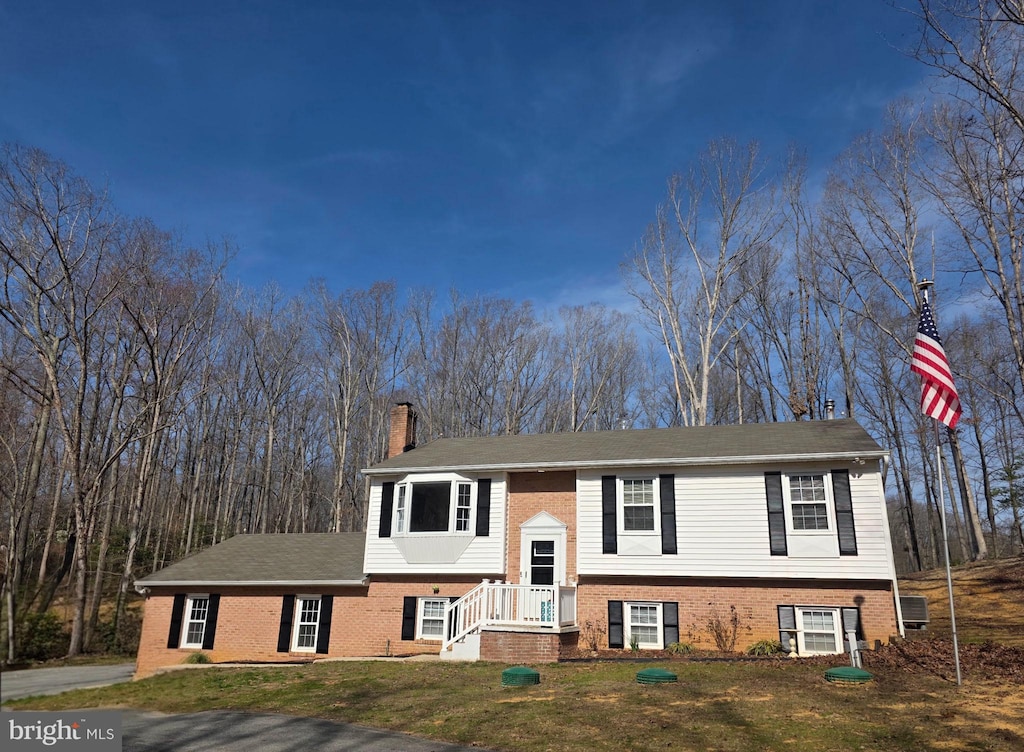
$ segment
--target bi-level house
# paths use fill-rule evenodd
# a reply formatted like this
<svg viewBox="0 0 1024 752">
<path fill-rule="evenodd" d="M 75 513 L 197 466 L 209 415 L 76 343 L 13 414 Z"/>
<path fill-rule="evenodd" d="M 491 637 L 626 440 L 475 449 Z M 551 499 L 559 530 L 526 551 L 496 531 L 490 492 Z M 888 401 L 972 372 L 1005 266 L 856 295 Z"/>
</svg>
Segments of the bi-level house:
<svg viewBox="0 0 1024 752">
<path fill-rule="evenodd" d="M 415 447 L 415 414 L 408 403 L 393 408 L 389 458 L 365 471 L 369 479 L 369 513 L 366 534 L 239 536 L 139 581 L 148 596 L 138 671 L 142 676 L 202 648 L 215 660 L 291 660 L 321 656 L 396 655 L 433 652 L 443 657 L 527 662 L 552 661 L 581 647 L 659 649 L 681 640 L 707 639 L 709 619 L 738 625 L 738 648 L 771 637 L 799 655 L 842 652 L 849 634 L 864 642 L 885 641 L 900 632 L 899 602 L 881 477 L 888 454 L 853 420 L 445 439 Z"/>
</svg>

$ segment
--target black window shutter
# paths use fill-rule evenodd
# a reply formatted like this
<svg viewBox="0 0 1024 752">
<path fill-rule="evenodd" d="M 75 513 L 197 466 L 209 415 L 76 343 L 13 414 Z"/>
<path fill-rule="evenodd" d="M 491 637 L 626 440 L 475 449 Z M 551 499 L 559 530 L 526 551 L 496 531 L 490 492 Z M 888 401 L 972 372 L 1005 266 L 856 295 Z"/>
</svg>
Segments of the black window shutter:
<svg viewBox="0 0 1024 752">
<path fill-rule="evenodd" d="M 795 607 L 781 605 L 777 607 L 778 615 L 780 641 L 784 650 L 791 653 L 797 651 L 797 646 L 795 642 L 796 634 L 796 620 Z"/>
<path fill-rule="evenodd" d="M 624 648 L 623 614 L 623 601 L 608 601 L 608 630 L 609 648 Z"/>
<path fill-rule="evenodd" d="M 295 595 L 284 595 L 282 602 L 282 609 L 280 622 L 277 648 L 277 652 L 290 652 L 291 635 L 295 603 Z"/>
<path fill-rule="evenodd" d="M 317 636 L 317 640 L 315 652 L 318 654 L 327 654 L 329 650 L 333 605 L 333 595 L 322 595 L 320 601 L 320 607 L 319 624 Z"/>
<path fill-rule="evenodd" d="M 858 555 L 849 476 L 849 470 L 832 470 L 833 496 L 835 505 L 840 555 Z"/>
<path fill-rule="evenodd" d="M 491 499 L 491 487 L 492 481 L 488 478 L 484 478 L 477 481 L 477 504 L 476 535 L 484 537 L 489 536 L 490 511 Z"/>
<path fill-rule="evenodd" d="M 392 512 L 395 482 L 385 482 L 382 484 L 381 497 L 381 514 L 379 526 L 379 538 L 388 538 L 391 536 Z"/>
<path fill-rule="evenodd" d="M 416 621 L 417 598 L 413 596 L 408 596 L 403 598 L 403 606 L 401 636 L 401 640 L 415 640 Z"/>
<path fill-rule="evenodd" d="M 181 630 L 186 596 L 185 594 L 175 594 L 173 600 L 171 618 L 167 644 L 168 649 L 174 649 L 179 647 Z"/>
<path fill-rule="evenodd" d="M 774 556 L 779 555 L 784 556 L 788 555 L 786 536 L 785 513 L 782 489 L 782 480 L 780 472 L 765 472 L 765 479 L 770 543 L 770 553 Z"/>
<path fill-rule="evenodd" d="M 659 475 L 659 480 L 661 515 L 662 554 L 677 554 L 674 475 Z"/>
<path fill-rule="evenodd" d="M 213 648 L 215 638 L 219 608 L 220 594 L 210 594 L 208 601 L 208 609 L 202 645 L 202 649 L 209 650 Z"/>
<path fill-rule="evenodd" d="M 662 605 L 663 627 L 663 643 L 666 648 L 674 643 L 679 643 L 679 633 L 678 602 L 664 602 Z"/>
<path fill-rule="evenodd" d="M 617 526 L 616 507 L 617 503 L 616 482 L 616 476 L 602 476 L 602 518 L 603 554 L 617 554 Z"/>
</svg>

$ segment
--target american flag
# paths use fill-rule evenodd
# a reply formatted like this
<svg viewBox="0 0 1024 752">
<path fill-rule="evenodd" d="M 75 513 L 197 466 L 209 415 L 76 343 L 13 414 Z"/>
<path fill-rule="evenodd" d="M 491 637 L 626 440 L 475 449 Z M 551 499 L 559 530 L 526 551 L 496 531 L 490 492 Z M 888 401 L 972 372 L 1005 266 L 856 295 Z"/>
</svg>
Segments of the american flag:
<svg viewBox="0 0 1024 752">
<path fill-rule="evenodd" d="M 955 427 L 962 413 L 961 407 L 948 360 L 941 342 L 927 298 L 923 303 L 911 364 L 911 371 L 921 376 L 921 405 L 923 413 L 945 424 L 951 429 Z"/>
</svg>

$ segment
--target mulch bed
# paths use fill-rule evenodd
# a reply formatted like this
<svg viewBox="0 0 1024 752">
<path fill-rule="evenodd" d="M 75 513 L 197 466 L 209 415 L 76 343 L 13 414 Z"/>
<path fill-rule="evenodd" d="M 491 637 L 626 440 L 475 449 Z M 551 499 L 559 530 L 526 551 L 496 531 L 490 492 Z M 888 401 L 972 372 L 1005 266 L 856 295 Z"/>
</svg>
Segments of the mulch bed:
<svg viewBox="0 0 1024 752">
<path fill-rule="evenodd" d="M 876 649 L 862 651 L 862 660 L 865 670 L 927 674 L 955 682 L 955 670 L 952 640 L 934 638 L 925 640 L 902 641 Z M 807 664 L 831 667 L 846 664 L 845 656 L 823 656 L 795 659 L 784 656 L 748 656 L 740 653 L 728 654 L 701 651 L 687 655 L 672 654 L 665 651 L 641 651 L 638 655 L 616 650 L 579 651 L 576 655 L 569 657 L 568 661 L 616 661 L 731 662 L 772 663 L 787 664 L 794 660 Z M 988 678 L 1024 684 L 1024 648 L 1003 646 L 991 642 L 980 644 L 960 644 L 959 649 L 962 674 L 977 679 Z"/>
</svg>

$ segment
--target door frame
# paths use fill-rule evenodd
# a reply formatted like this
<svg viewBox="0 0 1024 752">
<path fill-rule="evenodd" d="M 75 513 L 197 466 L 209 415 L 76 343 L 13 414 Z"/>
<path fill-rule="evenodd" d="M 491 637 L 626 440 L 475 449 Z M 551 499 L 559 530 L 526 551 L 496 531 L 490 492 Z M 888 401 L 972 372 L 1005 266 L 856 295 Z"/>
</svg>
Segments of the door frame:
<svg viewBox="0 0 1024 752">
<path fill-rule="evenodd" d="M 520 561 L 519 584 L 530 584 L 530 566 L 533 541 L 554 540 L 554 585 L 567 586 L 566 557 L 567 525 L 545 511 L 540 513 L 521 524 Z"/>
</svg>

